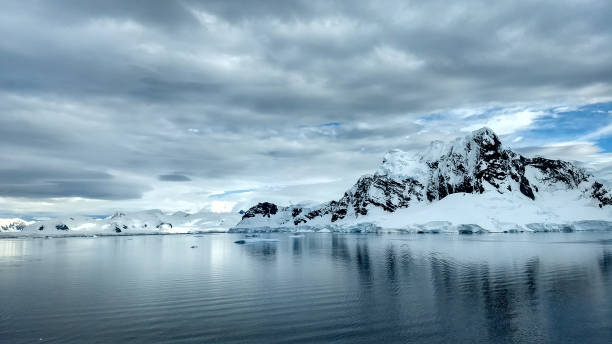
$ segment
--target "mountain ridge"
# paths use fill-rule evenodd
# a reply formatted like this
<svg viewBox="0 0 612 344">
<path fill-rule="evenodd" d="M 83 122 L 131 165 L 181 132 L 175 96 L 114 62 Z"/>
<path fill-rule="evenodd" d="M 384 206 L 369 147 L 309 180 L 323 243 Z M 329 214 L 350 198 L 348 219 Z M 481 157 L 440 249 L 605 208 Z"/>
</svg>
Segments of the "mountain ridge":
<svg viewBox="0 0 612 344">
<path fill-rule="evenodd" d="M 504 147 L 499 137 L 489 128 L 484 127 L 447 143 L 435 141 L 424 151 L 415 155 L 398 150 L 392 150 L 385 155 L 381 164 L 375 173 L 363 175 L 342 197 L 313 208 L 281 207 L 269 202 L 260 203 L 250 208 L 243 216 L 236 228 L 264 226 L 275 227 L 288 227 L 305 225 L 327 216 L 329 225 L 339 221 L 367 216 L 372 210 L 378 209 L 388 213 L 393 213 L 400 209 L 407 209 L 418 204 L 438 202 L 453 194 L 483 194 L 487 192 L 496 192 L 502 195 L 520 193 L 524 198 L 534 201 L 551 192 L 573 190 L 592 200 L 594 206 L 601 208 L 612 205 L 612 194 L 592 174 L 570 162 L 539 157 L 529 158 Z M 327 221 L 315 221 L 318 225 Z"/>
<path fill-rule="evenodd" d="M 171 234 L 213 232 L 225 232 L 239 221 L 240 213 L 215 213 L 204 211 L 193 213 L 187 213 L 182 211 L 167 213 L 157 209 L 148 210 L 129 213 L 117 212 L 110 216 L 103 218 L 93 218 L 86 216 L 75 216 L 55 218 L 44 220 L 27 222 L 19 219 L 0 219 L 0 238 L 2 235 L 49 236 L 133 235 L 138 234 Z"/>
</svg>

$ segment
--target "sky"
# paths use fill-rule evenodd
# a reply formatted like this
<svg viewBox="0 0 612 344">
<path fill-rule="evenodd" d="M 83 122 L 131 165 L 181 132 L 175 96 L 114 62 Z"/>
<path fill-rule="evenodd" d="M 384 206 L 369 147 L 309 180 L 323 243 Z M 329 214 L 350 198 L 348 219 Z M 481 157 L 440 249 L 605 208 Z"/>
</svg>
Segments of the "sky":
<svg viewBox="0 0 612 344">
<path fill-rule="evenodd" d="M 68 214 L 100 215 L 139 209 L 237 211 L 264 200 L 284 204 L 306 201 L 321 202 L 339 198 L 362 174 L 374 172 L 386 151 L 395 148 L 411 151 L 421 150 L 432 140 L 448 140 L 487 125 L 496 131 L 506 145 L 526 155 L 542 155 L 575 161 L 605 178 L 612 176 L 612 4 L 609 0 L 499 1 L 239 1 L 9 0 L 0 2 L 0 134 L 0 216 L 58 216 Z"/>
</svg>

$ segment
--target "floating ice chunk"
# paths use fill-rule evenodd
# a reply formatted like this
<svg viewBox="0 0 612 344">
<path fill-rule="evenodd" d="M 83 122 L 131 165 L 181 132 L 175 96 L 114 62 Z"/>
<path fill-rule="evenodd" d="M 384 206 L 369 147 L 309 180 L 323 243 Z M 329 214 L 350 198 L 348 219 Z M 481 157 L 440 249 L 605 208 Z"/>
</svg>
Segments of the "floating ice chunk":
<svg viewBox="0 0 612 344">
<path fill-rule="evenodd" d="M 456 227 L 459 234 L 478 234 L 487 233 L 488 231 L 478 225 L 474 224 L 461 224 Z"/>
<path fill-rule="evenodd" d="M 284 232 L 291 231 L 291 229 L 289 228 L 264 226 L 262 227 L 243 227 L 239 228 L 235 227 L 229 229 L 228 232 L 231 233 L 265 233 L 280 232 Z"/>
<path fill-rule="evenodd" d="M 234 243 L 239 244 L 253 244 L 265 242 L 279 242 L 279 240 L 277 239 L 273 239 L 255 238 L 245 238 L 247 239 L 243 239 L 235 241 Z"/>
</svg>

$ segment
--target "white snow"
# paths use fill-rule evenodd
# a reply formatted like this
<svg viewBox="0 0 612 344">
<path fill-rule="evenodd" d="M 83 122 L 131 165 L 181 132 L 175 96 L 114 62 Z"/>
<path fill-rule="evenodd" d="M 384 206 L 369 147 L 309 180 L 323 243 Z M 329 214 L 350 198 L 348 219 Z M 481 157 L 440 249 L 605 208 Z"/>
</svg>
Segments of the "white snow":
<svg viewBox="0 0 612 344">
<path fill-rule="evenodd" d="M 74 236 L 152 234 L 167 234 L 213 232 L 225 232 L 239 221 L 241 215 L 237 213 L 223 213 L 201 212 L 190 214 L 183 212 L 165 213 L 160 210 L 149 210 L 133 213 L 118 213 L 103 219 L 94 219 L 89 217 L 77 216 L 25 223 L 23 230 L 0 231 L 0 236 Z M 10 222 L 7 219 L 3 219 L 0 223 Z"/>
<path fill-rule="evenodd" d="M 517 192 L 500 193 L 494 188 L 485 184 L 485 192 L 481 194 L 455 193 L 435 202 L 414 202 L 410 207 L 398 209 L 394 213 L 387 212 L 380 208 L 372 206 L 368 207 L 368 215 L 356 217 L 350 216 L 335 222 L 331 222 L 331 214 L 321 216 L 295 226 L 292 221 L 290 210 L 280 211 L 269 218 L 258 217 L 250 219 L 247 225 L 235 230 L 240 231 L 290 231 L 294 232 L 307 231 L 321 232 L 328 231 L 365 231 L 392 230 L 429 233 L 448 232 L 456 233 L 461 231 L 462 225 L 476 225 L 488 232 L 553 231 L 578 230 L 612 230 L 612 207 L 599 208 L 593 199 L 585 197 L 581 189 L 554 189 L 538 193 L 536 199 L 532 200 Z"/>
<path fill-rule="evenodd" d="M 15 232 L 21 230 L 18 228 L 20 228 L 24 227 L 33 223 L 32 221 L 28 221 L 18 218 L 0 218 L 0 231 Z"/>
<path fill-rule="evenodd" d="M 352 207 L 358 183 L 348 191 L 349 199 L 345 217 L 333 223 L 331 212 L 310 216 L 306 222 L 301 221 L 296 225 L 292 213 L 295 207 L 279 207 L 278 213 L 267 217 L 257 216 L 241 221 L 234 230 L 245 231 L 357 231 L 395 230 L 421 232 L 509 232 L 532 231 L 599 230 L 612 230 L 612 206 L 602 206 L 591 196 L 594 177 L 587 174 L 587 180 L 577 185 L 563 183 L 544 175 L 540 169 L 527 165 L 524 176 L 533 189 L 535 200 L 528 198 L 520 191 L 523 182 L 509 177 L 494 180 L 496 187 L 483 180 L 482 187 L 483 193 L 453 193 L 439 200 L 435 199 L 431 202 L 423 197 L 419 201 L 412 197 L 410 201 L 391 213 L 371 204 L 367 208 L 367 215 L 356 214 Z M 474 182 L 481 171 L 491 169 L 493 173 L 498 166 L 488 166 L 486 161 L 479 158 L 479 154 L 489 155 L 504 152 L 513 162 L 521 161 L 520 155 L 493 144 L 497 142 L 495 134 L 491 129 L 483 128 L 446 143 L 435 141 L 422 152 L 414 154 L 395 149 L 386 154 L 374 177 L 385 177 L 401 184 L 411 179 L 423 185 L 422 193 L 432 182 L 437 183 L 439 176 L 449 185 L 459 185 L 467 179 Z M 399 204 L 397 194 L 386 195 L 387 190 L 369 185 L 367 197 L 359 196 L 380 204 Z M 313 210 L 331 209 L 327 204 L 302 208 L 301 214 L 308 214 Z M 584 170 L 567 164 L 574 172 L 581 174 Z M 516 177 L 517 167 L 508 163 L 508 167 Z M 480 147 L 493 147 L 483 151 Z M 456 169 L 460 164 L 463 171 Z M 371 178 L 370 174 L 361 178 Z"/>
<path fill-rule="evenodd" d="M 595 206 L 593 200 L 583 197 L 579 190 L 560 190 L 547 193 L 540 193 L 535 201 L 517 193 L 508 193 L 486 192 L 482 194 L 472 194 L 460 193 L 452 194 L 438 201 L 417 203 L 409 208 L 399 209 L 392 213 L 373 207 L 368 210 L 368 215 L 338 221 L 331 225 L 341 231 L 351 227 L 368 224 L 375 228 L 419 232 L 459 232 L 463 225 L 476 225 L 489 232 L 543 231 L 537 224 L 548 224 L 550 230 L 561 230 L 569 225 L 574 230 L 612 230 L 612 209 L 608 207 L 600 208 Z M 310 227 L 316 223 L 308 223 Z"/>
<path fill-rule="evenodd" d="M 427 166 L 426 165 L 426 161 L 423 156 L 412 154 L 396 149 L 385 154 L 383 161 L 377 172 L 378 174 L 402 177 L 417 177 L 426 175 Z"/>
</svg>

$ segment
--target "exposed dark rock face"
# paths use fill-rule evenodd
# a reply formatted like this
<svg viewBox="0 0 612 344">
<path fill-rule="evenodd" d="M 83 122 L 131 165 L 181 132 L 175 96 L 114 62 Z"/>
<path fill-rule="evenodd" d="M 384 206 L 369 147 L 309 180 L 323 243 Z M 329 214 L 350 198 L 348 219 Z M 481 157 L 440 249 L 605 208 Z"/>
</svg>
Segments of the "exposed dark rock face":
<svg viewBox="0 0 612 344">
<path fill-rule="evenodd" d="M 600 183 L 594 181 L 594 177 L 572 163 L 539 157 L 528 158 L 504 148 L 498 136 L 490 129 L 484 128 L 474 132 L 463 140 L 458 140 L 437 153 L 421 158 L 417 164 L 422 164 L 422 168 L 415 176 L 393 170 L 393 164 L 413 163 L 401 161 L 404 157 L 391 155 L 383 159 L 383 167 L 387 164 L 392 167 L 382 170 L 373 175 L 362 176 L 341 198 L 311 209 L 304 209 L 300 207 L 281 208 L 280 211 L 289 213 L 294 225 L 304 224 L 313 219 L 331 214 L 330 221 L 334 222 L 350 216 L 368 215 L 368 209 L 377 208 L 390 212 L 409 207 L 412 203 L 425 201 L 434 202 L 455 193 L 483 193 L 492 187 L 500 193 L 519 192 L 534 201 L 541 187 L 552 186 L 570 189 L 588 189 L 592 185 L 586 196 L 596 199 L 600 207 L 612 205 L 612 194 Z M 243 216 L 243 220 L 259 215 L 269 218 L 280 210 L 275 204 L 264 202 L 250 208 Z"/>
<path fill-rule="evenodd" d="M 302 208 L 294 208 L 292 212 L 292 216 L 295 217 L 299 215 L 302 211 Z"/>
<path fill-rule="evenodd" d="M 540 157 L 537 157 L 532 159 L 527 159 L 527 165 L 539 169 L 545 176 L 545 181 L 551 183 L 561 182 L 571 188 L 576 188 L 579 184 L 588 180 L 588 174 L 582 169 L 577 167 L 571 163 L 559 160 L 553 160 Z"/>
<path fill-rule="evenodd" d="M 278 208 L 275 204 L 267 202 L 262 202 L 264 203 L 259 203 L 255 206 L 250 208 L 243 216 L 242 219 L 253 217 L 255 217 L 255 215 L 260 214 L 264 217 L 270 217 L 270 215 L 274 215 L 278 212 Z"/>
<path fill-rule="evenodd" d="M 17 221 L 10 222 L 3 225 L 0 225 L 0 230 L 6 231 L 13 230 L 21 231 L 25 229 L 26 225 L 25 223 L 19 220 L 15 220 Z"/>
<path fill-rule="evenodd" d="M 65 231 L 69 230 L 69 227 L 67 225 L 63 224 L 60 224 L 56 225 L 56 227 L 57 230 L 61 230 Z"/>
<path fill-rule="evenodd" d="M 123 231 L 119 228 L 120 227 L 116 225 L 114 229 L 116 233 L 120 233 Z"/>
<path fill-rule="evenodd" d="M 607 205 L 612 205 L 612 194 L 605 189 L 601 183 L 597 182 L 594 182 L 592 188 L 592 197 L 598 200 L 599 202 L 599 206 L 600 208 Z"/>
<path fill-rule="evenodd" d="M 452 151 L 436 160 L 428 163 L 431 171 L 427 191 L 427 197 L 429 201 L 439 200 L 451 194 L 462 192 L 467 193 L 484 193 L 484 181 L 498 189 L 504 184 L 506 190 L 512 191 L 512 186 L 506 183 L 511 180 L 519 184 L 519 191 L 524 195 L 535 200 L 534 193 L 529 181 L 525 176 L 525 169 L 529 164 L 529 160 L 509 150 L 503 149 L 501 142 L 497 136 L 489 129 L 483 129 L 476 132 L 471 140 L 466 142 L 465 150 L 457 152 Z"/>
</svg>

